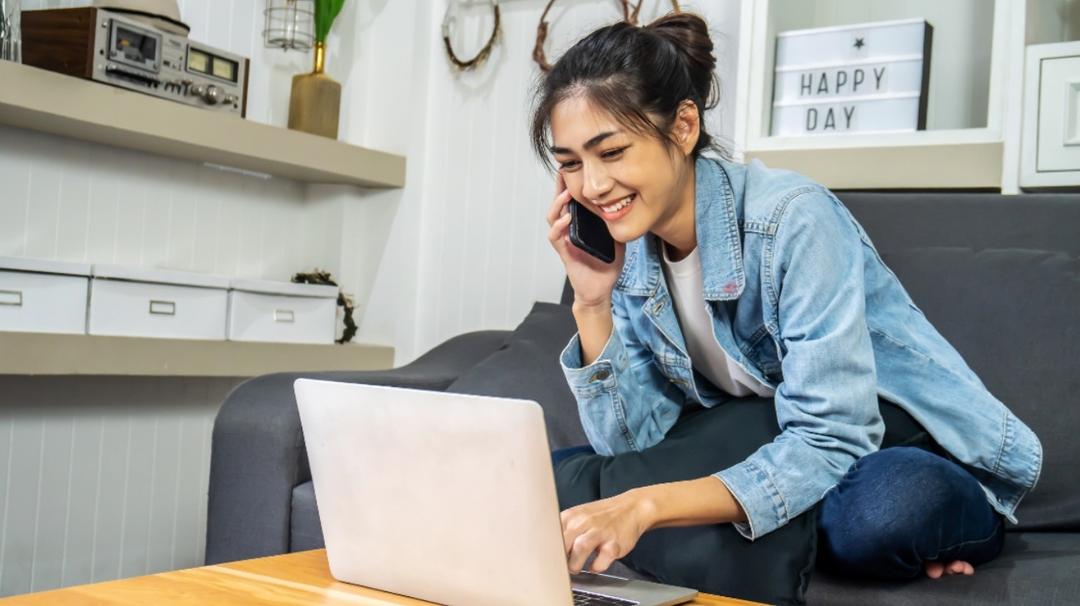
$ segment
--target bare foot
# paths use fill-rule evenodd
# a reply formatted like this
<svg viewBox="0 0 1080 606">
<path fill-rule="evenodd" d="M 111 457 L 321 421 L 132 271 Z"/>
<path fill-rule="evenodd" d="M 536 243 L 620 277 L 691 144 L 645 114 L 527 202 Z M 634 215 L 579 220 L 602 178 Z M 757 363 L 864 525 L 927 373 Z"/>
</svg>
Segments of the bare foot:
<svg viewBox="0 0 1080 606">
<path fill-rule="evenodd" d="M 961 574 L 966 576 L 970 576 L 974 574 L 974 568 L 971 564 L 958 560 L 947 564 L 940 562 L 926 562 L 924 566 L 925 572 L 928 577 L 932 579 L 938 579 L 945 575 L 950 575 Z"/>
</svg>

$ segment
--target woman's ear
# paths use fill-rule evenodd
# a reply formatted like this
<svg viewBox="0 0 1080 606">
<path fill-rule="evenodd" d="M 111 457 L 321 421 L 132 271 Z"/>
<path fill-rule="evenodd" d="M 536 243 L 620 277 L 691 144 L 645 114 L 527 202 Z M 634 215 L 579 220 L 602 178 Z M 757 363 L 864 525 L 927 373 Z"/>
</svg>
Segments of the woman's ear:
<svg viewBox="0 0 1080 606">
<path fill-rule="evenodd" d="M 677 111 L 673 127 L 673 133 L 680 148 L 685 155 L 690 155 L 697 144 L 700 134 L 700 117 L 697 106 L 693 101 L 688 99 L 681 102 Z"/>
</svg>

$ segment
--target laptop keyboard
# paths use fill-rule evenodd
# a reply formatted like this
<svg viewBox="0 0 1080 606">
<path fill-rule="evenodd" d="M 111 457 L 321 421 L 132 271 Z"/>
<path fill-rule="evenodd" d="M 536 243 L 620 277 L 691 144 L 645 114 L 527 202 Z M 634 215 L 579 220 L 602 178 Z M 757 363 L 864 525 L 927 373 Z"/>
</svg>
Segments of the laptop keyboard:
<svg viewBox="0 0 1080 606">
<path fill-rule="evenodd" d="M 572 590 L 574 602 L 574 606 L 628 606 L 640 604 L 639 602 L 630 600 L 622 599 L 596 594 L 590 593 L 577 589 Z"/>
</svg>

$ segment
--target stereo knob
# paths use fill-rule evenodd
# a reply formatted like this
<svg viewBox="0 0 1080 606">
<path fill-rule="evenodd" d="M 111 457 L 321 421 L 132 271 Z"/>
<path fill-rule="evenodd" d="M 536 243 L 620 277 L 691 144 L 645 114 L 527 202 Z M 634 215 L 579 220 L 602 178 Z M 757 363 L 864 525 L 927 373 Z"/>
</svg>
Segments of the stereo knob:
<svg viewBox="0 0 1080 606">
<path fill-rule="evenodd" d="M 203 98 L 206 103 L 210 105 L 215 105 L 220 102 L 221 102 L 224 95 L 222 89 L 214 85 L 209 85 L 203 94 Z"/>
</svg>

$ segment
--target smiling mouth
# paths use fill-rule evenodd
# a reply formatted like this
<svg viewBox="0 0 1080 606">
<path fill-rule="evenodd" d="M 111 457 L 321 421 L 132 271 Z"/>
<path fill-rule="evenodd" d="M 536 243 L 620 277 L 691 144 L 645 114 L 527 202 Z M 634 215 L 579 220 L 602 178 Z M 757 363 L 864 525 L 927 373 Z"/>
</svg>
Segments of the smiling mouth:
<svg viewBox="0 0 1080 606">
<path fill-rule="evenodd" d="M 636 194 L 630 194 L 617 202 L 604 206 L 599 207 L 601 211 L 606 214 L 615 214 L 631 204 L 636 198 Z"/>
</svg>

